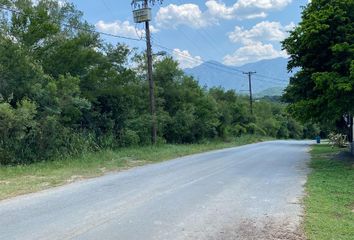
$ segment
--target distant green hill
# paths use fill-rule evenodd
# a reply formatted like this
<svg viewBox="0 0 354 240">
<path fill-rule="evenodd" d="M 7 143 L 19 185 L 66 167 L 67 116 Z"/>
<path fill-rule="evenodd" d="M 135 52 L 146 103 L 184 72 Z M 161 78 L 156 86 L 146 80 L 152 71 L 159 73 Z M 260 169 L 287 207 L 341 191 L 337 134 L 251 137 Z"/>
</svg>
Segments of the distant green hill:
<svg viewBox="0 0 354 240">
<path fill-rule="evenodd" d="M 261 98 L 267 96 L 281 96 L 283 94 L 284 88 L 285 87 L 272 87 L 257 93 L 255 95 L 256 98 Z"/>
<path fill-rule="evenodd" d="M 227 90 L 232 89 L 239 93 L 247 94 L 248 89 L 248 77 L 241 72 L 246 71 L 255 71 L 258 73 L 252 77 L 253 81 L 252 80 L 253 91 L 255 95 L 264 96 L 270 94 L 281 95 L 282 90 L 288 85 L 289 79 L 294 73 L 288 73 L 287 68 L 287 59 L 283 58 L 274 58 L 276 59 L 264 60 L 247 64 L 239 67 L 227 66 L 215 61 L 206 62 L 196 67 L 184 70 L 186 74 L 194 76 L 199 81 L 200 85 L 208 87 L 208 88 L 220 86 Z"/>
</svg>

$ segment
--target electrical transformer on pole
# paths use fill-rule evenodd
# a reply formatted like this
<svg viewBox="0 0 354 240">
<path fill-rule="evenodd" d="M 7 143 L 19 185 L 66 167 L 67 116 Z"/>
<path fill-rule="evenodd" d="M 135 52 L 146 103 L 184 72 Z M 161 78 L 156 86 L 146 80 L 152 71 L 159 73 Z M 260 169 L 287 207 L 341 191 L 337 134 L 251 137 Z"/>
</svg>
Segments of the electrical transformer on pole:
<svg viewBox="0 0 354 240">
<path fill-rule="evenodd" d="M 145 23 L 146 42 L 147 50 L 146 52 L 147 56 L 147 73 L 149 85 L 149 100 L 150 104 L 151 122 L 151 140 L 153 144 L 157 144 L 157 120 L 156 114 L 155 91 L 155 87 L 153 79 L 152 53 L 151 40 L 150 30 L 150 26 L 149 22 L 151 21 L 151 8 L 149 7 L 149 3 L 153 5 L 156 3 L 162 3 L 162 0 L 133 0 L 132 2 L 134 22 L 137 23 Z"/>
</svg>

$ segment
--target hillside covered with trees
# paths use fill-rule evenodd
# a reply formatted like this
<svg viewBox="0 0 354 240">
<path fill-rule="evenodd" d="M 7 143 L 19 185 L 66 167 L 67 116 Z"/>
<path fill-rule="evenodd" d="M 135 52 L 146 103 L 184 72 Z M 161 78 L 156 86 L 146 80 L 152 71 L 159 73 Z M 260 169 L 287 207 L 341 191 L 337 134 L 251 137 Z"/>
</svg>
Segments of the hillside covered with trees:
<svg viewBox="0 0 354 240">
<path fill-rule="evenodd" d="M 82 14 L 71 4 L 59 5 L 57 1 L 41 0 L 36 6 L 29 0 L 19 0 L 11 1 L 1 0 L 0 41 L 0 164 L 7 165 L 31 163 L 79 153 L 86 151 L 96 151 L 107 148 L 116 148 L 135 145 L 145 145 L 150 143 L 150 117 L 148 103 L 148 87 L 146 79 L 144 54 L 123 44 L 112 45 L 103 41 L 95 29 L 82 19 Z M 219 88 L 206 89 L 198 85 L 197 81 L 183 72 L 171 57 L 166 56 L 154 60 L 154 77 L 156 84 L 158 135 L 160 143 L 195 143 L 207 140 L 219 139 L 226 140 L 245 134 L 257 134 L 280 138 L 294 138 L 313 137 L 319 131 L 314 124 L 301 125 L 286 113 L 284 104 L 267 100 L 260 100 L 255 103 L 254 115 L 250 115 L 248 98 L 238 95 L 232 90 L 226 91 Z"/>
</svg>

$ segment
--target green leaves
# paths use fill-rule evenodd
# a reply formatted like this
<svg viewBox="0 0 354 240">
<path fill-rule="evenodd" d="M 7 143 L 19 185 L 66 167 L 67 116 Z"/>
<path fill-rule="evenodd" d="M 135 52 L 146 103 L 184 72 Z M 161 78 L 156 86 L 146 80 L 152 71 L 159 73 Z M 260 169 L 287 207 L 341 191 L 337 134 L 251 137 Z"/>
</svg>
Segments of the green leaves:
<svg viewBox="0 0 354 240">
<path fill-rule="evenodd" d="M 93 27 L 81 19 L 82 15 L 72 4 L 59 5 L 55 0 L 41 0 L 35 5 L 29 0 L 14 0 L 7 2 L 11 7 L 16 9 L 16 13 L 0 16 L 0 164 L 16 164 L 31 163 L 104 148 L 115 148 L 125 146 L 150 144 L 151 115 L 149 109 L 149 94 L 145 71 L 146 57 L 145 53 L 139 53 L 123 44 L 112 45 L 103 43 L 98 34 L 92 32 Z M 255 104 L 255 115 L 250 115 L 248 98 L 220 88 L 207 89 L 199 85 L 197 80 L 184 74 L 174 59 L 166 56 L 155 58 L 153 75 L 156 86 L 158 137 L 160 143 L 193 143 L 217 138 L 228 139 L 250 133 L 283 138 L 302 138 L 302 127 L 284 111 L 284 105 L 263 100 Z M 293 81 L 294 85 L 287 94 L 292 99 L 299 99 L 303 96 L 309 96 L 313 93 L 304 91 L 297 83 L 304 83 L 319 92 L 334 88 L 337 92 L 348 93 L 351 86 L 342 78 L 334 85 L 328 84 L 328 79 L 335 75 L 314 75 L 317 80 L 308 85 L 304 79 L 312 78 L 301 72 Z M 332 49 L 339 57 L 346 55 L 350 49 L 350 45 L 338 45 Z M 288 45 L 296 55 L 296 47 L 290 41 Z M 342 69 L 347 63 L 336 67 Z M 321 31 L 322 25 L 316 31 Z M 305 73 L 312 73 L 309 69 Z M 301 92 L 301 97 L 296 96 Z"/>
<path fill-rule="evenodd" d="M 354 56 L 354 1 L 331 0 L 333 1 L 313 0 L 304 10 L 301 22 L 283 43 L 283 47 L 291 55 L 288 67 L 290 70 L 296 67 L 301 67 L 300 71 L 291 79 L 290 86 L 285 90 L 284 99 L 290 103 L 289 110 L 299 119 L 305 122 L 310 121 L 325 123 L 332 122 L 333 127 L 335 121 L 341 118 L 344 114 L 353 113 L 354 93 L 354 80 L 352 76 L 352 63 Z"/>
</svg>

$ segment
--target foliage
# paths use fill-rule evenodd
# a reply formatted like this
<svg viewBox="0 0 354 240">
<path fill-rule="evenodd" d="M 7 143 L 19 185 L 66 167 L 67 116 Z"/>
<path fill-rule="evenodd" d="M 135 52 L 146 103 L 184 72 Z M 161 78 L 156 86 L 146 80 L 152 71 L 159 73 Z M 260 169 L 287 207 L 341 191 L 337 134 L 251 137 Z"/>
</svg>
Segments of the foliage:
<svg viewBox="0 0 354 240">
<path fill-rule="evenodd" d="M 289 37 L 283 42 L 283 47 L 290 55 L 290 60 L 288 66 L 289 70 L 301 68 L 292 79 L 284 95 L 284 99 L 290 103 L 289 109 L 292 114 L 304 122 L 317 122 L 334 127 L 337 120 L 341 118 L 345 114 L 354 114 L 354 42 L 354 1 L 350 0 L 313 0 L 304 9 L 301 22 L 291 33 Z"/>
<path fill-rule="evenodd" d="M 343 134 L 337 133 L 330 133 L 328 137 L 329 139 L 329 141 L 332 146 L 333 147 L 337 147 L 342 148 L 347 146 L 347 136 Z"/>
<path fill-rule="evenodd" d="M 0 164 L 25 164 L 78 154 L 82 152 L 150 144 L 150 117 L 148 87 L 144 68 L 146 56 L 123 44 L 112 45 L 104 43 L 100 36 L 92 31 L 93 27 L 82 20 L 82 13 L 76 10 L 72 4 L 66 2 L 61 4 L 53 0 L 41 0 L 36 4 L 29 0 L 12 0 L 3 3 L 16 10 L 10 14 L 3 9 L 0 18 L 0 132 Z M 247 98 L 221 88 L 206 89 L 200 86 L 197 81 L 183 72 L 171 57 L 166 56 L 155 59 L 153 76 L 156 83 L 157 114 L 159 143 L 194 143 L 220 139 L 228 141 L 245 134 L 253 134 L 283 138 L 315 137 L 284 111 L 286 106 L 275 99 L 268 100 L 264 99 L 255 104 L 255 114 L 251 116 Z"/>
</svg>

